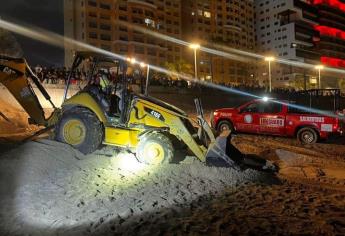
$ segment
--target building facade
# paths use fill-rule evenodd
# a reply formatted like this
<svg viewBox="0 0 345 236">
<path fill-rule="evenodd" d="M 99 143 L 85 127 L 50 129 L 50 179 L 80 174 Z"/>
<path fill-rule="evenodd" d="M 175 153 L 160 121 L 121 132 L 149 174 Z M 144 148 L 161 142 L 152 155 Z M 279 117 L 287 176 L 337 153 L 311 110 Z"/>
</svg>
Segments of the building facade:
<svg viewBox="0 0 345 236">
<path fill-rule="evenodd" d="M 188 0 L 184 1 L 178 0 L 117 0 L 65 0 L 65 36 L 107 50 L 130 57 L 134 57 L 145 62 L 160 65 L 164 62 L 176 62 L 182 59 L 188 63 L 194 65 L 193 51 L 187 47 L 169 42 L 156 38 L 120 24 L 119 21 L 139 26 L 179 39 L 183 39 L 189 42 L 196 42 L 204 46 L 217 46 L 234 48 L 253 51 L 255 46 L 254 15 L 254 4 L 252 0 L 243 1 L 239 0 L 202 0 L 198 1 Z M 197 60 L 198 78 L 228 84 L 237 84 L 250 82 L 253 78 L 254 65 L 232 60 L 202 52 L 198 52 Z M 65 64 L 70 65 L 75 49 L 65 45 Z"/>
<path fill-rule="evenodd" d="M 250 0 L 243 1 L 239 0 L 229 1 L 231 0 L 202 0 L 198 1 L 190 0 L 183 1 L 182 16 L 182 37 L 189 42 L 195 42 L 203 46 L 207 46 L 225 51 L 227 47 L 231 48 L 242 49 L 246 51 L 253 51 L 255 46 L 254 9 L 254 2 Z M 198 74 L 201 80 L 211 80 L 215 82 L 227 84 L 233 84 L 252 83 L 254 79 L 254 67 L 252 63 L 244 63 L 222 57 L 209 54 L 205 52 L 198 52 Z M 185 48 L 186 58 L 193 62 L 193 53 L 191 49 Z"/>
<path fill-rule="evenodd" d="M 342 38 L 345 22 L 344 3 L 338 0 L 255 0 L 256 16 L 256 29 L 257 45 L 260 53 L 269 56 L 273 56 L 293 61 L 297 61 L 309 63 L 317 65 L 321 63 L 327 66 L 338 67 L 345 66 L 342 61 L 345 57 L 344 52 L 344 38 Z M 312 88 L 317 86 L 317 71 L 312 69 L 307 69 L 291 66 L 274 64 L 272 72 L 273 83 L 275 87 L 283 87 L 290 86 L 299 88 L 304 87 Z M 263 68 L 260 72 L 260 79 L 264 84 L 267 83 L 268 72 L 264 62 L 261 62 Z M 337 75 L 333 74 L 324 74 L 330 87 L 335 87 Z"/>
<path fill-rule="evenodd" d="M 121 21 L 177 38 L 181 38 L 181 0 L 117 0 L 64 0 L 64 9 L 65 15 L 64 19 L 65 31 L 65 36 L 115 53 L 130 57 L 135 57 L 137 60 L 158 65 L 162 62 L 167 61 L 173 61 L 181 59 L 182 53 L 181 46 L 162 40 L 120 24 Z M 78 49 L 65 44 L 65 66 L 71 65 L 71 61 L 73 57 L 73 52 Z"/>
<path fill-rule="evenodd" d="M 315 41 L 316 47 L 320 55 L 320 60 L 322 64 L 332 67 L 341 68 L 345 69 L 345 1 L 337 0 L 312 0 L 313 9 L 314 7 L 318 13 L 318 24 L 313 27 L 317 32 L 319 38 Z"/>
</svg>

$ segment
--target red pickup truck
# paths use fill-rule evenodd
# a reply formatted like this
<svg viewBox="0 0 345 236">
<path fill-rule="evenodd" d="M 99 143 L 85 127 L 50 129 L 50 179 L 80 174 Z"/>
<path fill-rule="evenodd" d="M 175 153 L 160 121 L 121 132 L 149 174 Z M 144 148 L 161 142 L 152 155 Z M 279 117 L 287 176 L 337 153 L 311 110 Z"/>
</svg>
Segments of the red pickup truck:
<svg viewBox="0 0 345 236">
<path fill-rule="evenodd" d="M 296 137 L 301 142 L 307 144 L 311 144 L 316 142 L 321 139 L 326 139 L 331 135 L 336 134 L 341 136 L 344 132 L 344 120 L 334 117 L 310 113 L 306 111 L 298 109 L 294 106 L 288 106 L 288 102 L 279 102 L 266 99 L 262 99 L 258 100 L 254 100 L 236 108 L 226 108 L 215 110 L 211 115 L 211 126 L 220 132 L 224 130 L 230 130 L 238 132 L 258 134 L 265 134 L 290 137 Z"/>
</svg>

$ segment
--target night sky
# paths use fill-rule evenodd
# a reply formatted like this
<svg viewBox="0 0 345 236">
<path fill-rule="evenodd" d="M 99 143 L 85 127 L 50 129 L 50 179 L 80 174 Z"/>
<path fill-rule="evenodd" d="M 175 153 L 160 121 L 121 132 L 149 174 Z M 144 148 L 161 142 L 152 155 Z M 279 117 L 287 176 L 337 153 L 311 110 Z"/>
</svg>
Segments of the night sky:
<svg viewBox="0 0 345 236">
<path fill-rule="evenodd" d="M 20 24 L 23 23 L 37 26 L 63 35 L 64 28 L 63 21 L 63 0 L 5 0 L 7 1 L 2 1 L 0 9 L 0 17 L 6 20 L 10 20 Z M 53 47 L 43 43 L 31 40 L 27 38 L 16 35 L 17 38 L 24 52 L 24 56 L 31 65 L 41 64 L 42 65 L 63 65 L 64 56 L 63 49 Z"/>
</svg>

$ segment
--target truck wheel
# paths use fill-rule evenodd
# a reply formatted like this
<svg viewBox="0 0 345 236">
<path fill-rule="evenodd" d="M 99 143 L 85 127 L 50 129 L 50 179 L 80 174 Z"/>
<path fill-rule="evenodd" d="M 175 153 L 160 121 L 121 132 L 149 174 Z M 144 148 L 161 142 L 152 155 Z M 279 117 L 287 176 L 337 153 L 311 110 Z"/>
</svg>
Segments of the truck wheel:
<svg viewBox="0 0 345 236">
<path fill-rule="evenodd" d="M 137 147 L 136 155 L 140 162 L 148 164 L 156 165 L 164 163 L 169 163 L 173 160 L 174 152 L 173 145 L 168 137 L 161 133 L 151 133 L 144 136 L 140 141 Z"/>
<path fill-rule="evenodd" d="M 300 142 L 304 144 L 312 144 L 316 143 L 318 139 L 318 135 L 316 131 L 314 129 L 310 128 L 303 128 L 299 130 L 297 134 L 297 137 Z"/>
<path fill-rule="evenodd" d="M 231 130 L 229 131 L 234 132 L 234 127 L 232 123 L 226 120 L 222 120 L 224 121 L 220 121 L 217 127 L 217 131 L 220 133 L 222 133 L 224 131 Z"/>
<path fill-rule="evenodd" d="M 69 144 L 77 149 L 84 154 L 88 154 L 93 152 L 97 150 L 101 144 L 103 139 L 103 129 L 101 123 L 94 113 L 84 108 L 74 108 L 65 112 L 59 122 L 55 129 L 55 136 L 57 141 Z"/>
</svg>

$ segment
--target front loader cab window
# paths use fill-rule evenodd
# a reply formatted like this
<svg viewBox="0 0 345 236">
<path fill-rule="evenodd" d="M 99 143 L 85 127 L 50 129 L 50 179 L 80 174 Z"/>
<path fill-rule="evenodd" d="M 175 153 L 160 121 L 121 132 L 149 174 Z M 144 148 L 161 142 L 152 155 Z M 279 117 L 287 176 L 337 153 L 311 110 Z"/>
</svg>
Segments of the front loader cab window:
<svg viewBox="0 0 345 236">
<path fill-rule="evenodd" d="M 67 99 L 68 90 L 71 84 L 78 87 L 80 94 L 84 92 L 90 94 L 101 107 L 101 108 L 109 122 L 117 122 L 122 124 L 126 121 L 128 108 L 130 105 L 132 96 L 130 96 L 130 92 L 139 92 L 143 90 L 138 87 L 142 84 L 138 78 L 142 78 L 142 72 L 140 72 L 140 68 L 137 64 L 133 64 L 125 60 L 109 56 L 91 52 L 77 52 L 67 81 L 65 92 L 65 99 Z M 84 75 L 80 81 L 75 81 L 74 76 L 75 73 L 81 73 Z"/>
</svg>

